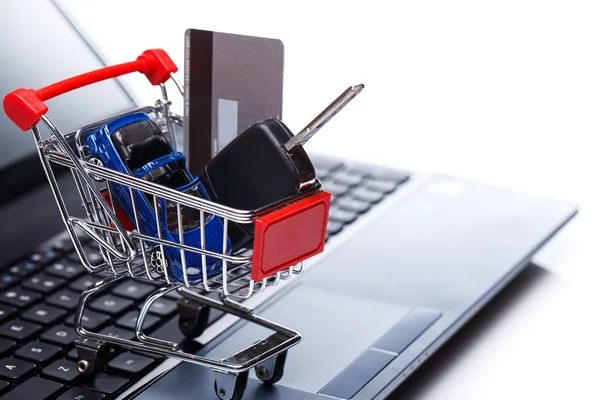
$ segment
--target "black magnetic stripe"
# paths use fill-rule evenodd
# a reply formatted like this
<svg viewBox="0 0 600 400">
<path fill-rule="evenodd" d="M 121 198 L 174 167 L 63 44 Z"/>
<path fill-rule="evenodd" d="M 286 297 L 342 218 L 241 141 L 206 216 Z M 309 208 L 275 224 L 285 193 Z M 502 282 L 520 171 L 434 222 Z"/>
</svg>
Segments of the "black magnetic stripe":
<svg viewBox="0 0 600 400">
<path fill-rule="evenodd" d="M 197 176 L 201 170 L 211 160 L 212 134 L 211 124 L 212 120 L 212 92 L 213 70 L 213 32 L 198 30 L 190 30 L 186 31 L 185 72 L 184 84 L 185 88 L 185 111 L 184 132 L 189 168 L 193 175 Z"/>
</svg>

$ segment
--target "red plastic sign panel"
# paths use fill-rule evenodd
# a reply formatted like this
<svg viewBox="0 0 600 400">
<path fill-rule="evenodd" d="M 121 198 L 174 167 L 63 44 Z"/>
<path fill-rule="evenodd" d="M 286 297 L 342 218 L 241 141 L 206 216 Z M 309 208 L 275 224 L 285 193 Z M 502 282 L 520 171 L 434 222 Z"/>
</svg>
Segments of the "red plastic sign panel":
<svg viewBox="0 0 600 400">
<path fill-rule="evenodd" d="M 287 268 L 322 252 L 324 248 L 331 195 L 326 192 L 321 192 L 255 220 L 255 234 L 251 278 L 255 281 L 259 281 Z"/>
</svg>

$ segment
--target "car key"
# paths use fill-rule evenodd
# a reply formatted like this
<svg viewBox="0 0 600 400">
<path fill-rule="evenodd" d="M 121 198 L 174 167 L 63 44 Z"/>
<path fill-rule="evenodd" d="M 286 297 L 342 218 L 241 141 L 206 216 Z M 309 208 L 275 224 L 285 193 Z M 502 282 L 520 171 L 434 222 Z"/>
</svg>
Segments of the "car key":
<svg viewBox="0 0 600 400">
<path fill-rule="evenodd" d="M 200 175 L 211 199 L 219 204 L 243 210 L 256 210 L 290 197 L 311 186 L 316 180 L 314 167 L 302 146 L 310 139 L 363 89 L 364 85 L 360 84 L 347 89 L 299 133 L 295 136 L 282 121 L 275 119 L 268 119 L 253 125 L 237 137 L 217 154 L 205 167 Z M 253 224 L 231 225 L 229 232 L 235 251 L 252 240 Z"/>
</svg>

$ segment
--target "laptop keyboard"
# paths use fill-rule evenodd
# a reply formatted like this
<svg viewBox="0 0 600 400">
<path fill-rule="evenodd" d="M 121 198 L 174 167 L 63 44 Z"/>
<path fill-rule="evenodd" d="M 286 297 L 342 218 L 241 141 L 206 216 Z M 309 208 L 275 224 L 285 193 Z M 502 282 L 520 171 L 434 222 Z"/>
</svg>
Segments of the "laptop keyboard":
<svg viewBox="0 0 600 400">
<path fill-rule="evenodd" d="M 332 195 L 327 232 L 327 239 L 339 233 L 347 226 L 359 218 L 387 196 L 409 180 L 409 175 L 400 171 L 385 169 L 368 165 L 349 165 L 337 160 L 311 156 L 316 172 L 317 177 L 321 180 L 324 188 Z"/>
<path fill-rule="evenodd" d="M 93 376 L 83 377 L 77 373 L 77 356 L 73 341 L 78 338 L 73 326 L 74 313 L 81 291 L 105 277 L 100 274 L 89 274 L 80 264 L 71 242 L 64 233 L 26 258 L 0 270 L 0 400 L 43 400 L 48 399 L 71 400 L 96 400 L 113 399 L 158 365 L 165 358 L 151 354 L 137 353 L 120 348 L 113 349 L 105 370 Z M 332 194 L 332 201 L 327 229 L 327 240 L 341 232 L 409 179 L 408 175 L 398 171 L 381 169 L 366 165 L 349 165 L 337 160 L 312 156 L 312 160 L 318 176 L 326 190 Z M 137 312 L 145 299 L 160 283 L 125 280 L 91 302 L 83 317 L 83 324 L 86 329 L 117 337 L 133 339 Z M 198 350 L 199 343 L 185 339 L 178 326 L 177 303 L 178 293 L 170 293 L 154 303 L 145 324 L 145 333 L 160 338 L 181 343 L 182 349 L 193 352 Z M 101 261 L 97 245 L 83 237 L 85 250 L 92 263 L 95 256 Z M 213 323 L 223 315 L 222 311 L 210 310 L 209 324 Z"/>
</svg>

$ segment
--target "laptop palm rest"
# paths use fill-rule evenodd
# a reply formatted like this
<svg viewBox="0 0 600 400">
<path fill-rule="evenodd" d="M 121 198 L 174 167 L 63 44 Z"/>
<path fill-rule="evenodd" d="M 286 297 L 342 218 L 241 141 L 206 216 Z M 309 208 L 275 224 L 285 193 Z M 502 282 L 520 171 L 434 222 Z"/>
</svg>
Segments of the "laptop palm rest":
<svg viewBox="0 0 600 400">
<path fill-rule="evenodd" d="M 424 308 L 415 308 L 358 297 L 314 285 L 308 280 L 299 284 L 260 311 L 261 316 L 299 331 L 303 335 L 301 344 L 289 350 L 283 378 L 275 387 L 269 387 L 261 384 L 256 378 L 253 370 L 243 399 L 309 399 L 324 398 L 317 393 L 344 399 L 350 398 L 364 386 L 442 315 L 437 311 Z M 199 393 L 211 393 L 215 376 L 208 369 L 184 362 L 142 393 L 137 399 L 152 399 L 167 398 L 176 386 L 179 398 L 192 398 Z M 240 328 L 216 344 L 205 347 L 200 353 L 211 358 L 225 358 L 273 332 L 252 324 L 240 324 Z"/>
</svg>

